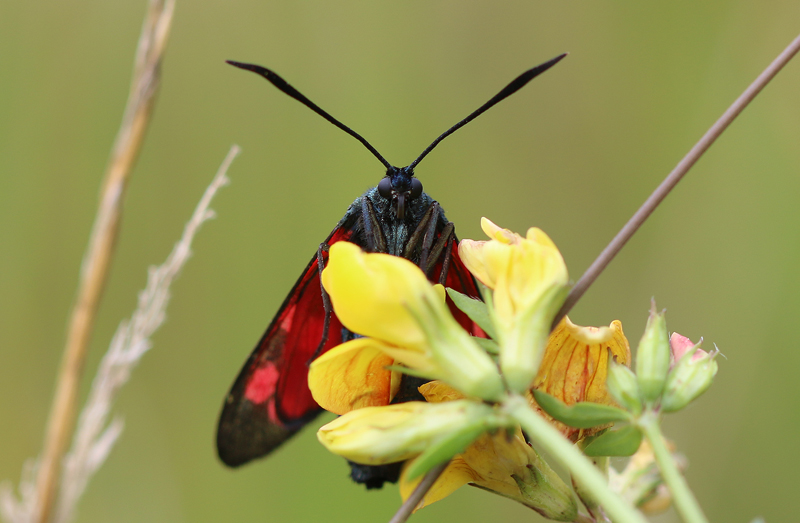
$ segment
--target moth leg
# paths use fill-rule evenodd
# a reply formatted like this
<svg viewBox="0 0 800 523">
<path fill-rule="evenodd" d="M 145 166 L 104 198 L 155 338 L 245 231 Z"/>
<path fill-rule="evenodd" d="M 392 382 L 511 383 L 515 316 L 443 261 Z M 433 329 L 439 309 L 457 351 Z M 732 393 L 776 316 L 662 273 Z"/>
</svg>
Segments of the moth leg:
<svg viewBox="0 0 800 523">
<path fill-rule="evenodd" d="M 325 258 L 323 254 L 328 252 L 330 248 L 329 243 L 321 243 L 317 251 L 317 265 L 320 277 L 320 286 L 324 311 L 324 319 L 322 335 L 320 342 L 310 359 L 305 363 L 308 367 L 321 353 L 328 339 L 331 318 L 333 310 L 329 295 L 322 284 L 322 273 L 325 267 Z"/>
<path fill-rule="evenodd" d="M 423 239 L 423 241 L 420 256 L 419 265 L 425 273 L 428 276 L 439 255 L 437 255 L 432 252 L 432 246 L 435 235 L 435 220 L 432 221 Z M 444 231 L 435 244 L 438 245 L 442 242 Z"/>
<path fill-rule="evenodd" d="M 444 248 L 444 254 L 441 272 L 439 278 L 439 283 L 444 285 L 447 277 L 452 256 L 452 249 L 455 241 L 454 226 L 453 222 L 448 222 L 445 226 L 439 239 L 431 250 L 431 253 L 429 265 L 426 269 L 426 274 L 432 270 L 436 262 L 442 255 L 442 251 Z"/>
<path fill-rule="evenodd" d="M 368 198 L 364 197 L 362 200 L 362 211 L 361 215 L 364 231 L 364 237 L 367 244 L 367 251 L 374 252 L 386 253 L 388 250 L 385 237 L 381 228 L 380 223 L 372 203 Z"/>
<path fill-rule="evenodd" d="M 432 218 L 439 214 L 439 206 L 437 202 L 433 202 L 429 207 L 423 216 L 414 232 L 413 232 L 406 245 L 403 257 L 410 260 L 412 258 L 413 252 L 419 243 L 423 235 L 428 231 Z M 435 220 L 433 220 L 434 228 L 435 231 Z"/>
</svg>

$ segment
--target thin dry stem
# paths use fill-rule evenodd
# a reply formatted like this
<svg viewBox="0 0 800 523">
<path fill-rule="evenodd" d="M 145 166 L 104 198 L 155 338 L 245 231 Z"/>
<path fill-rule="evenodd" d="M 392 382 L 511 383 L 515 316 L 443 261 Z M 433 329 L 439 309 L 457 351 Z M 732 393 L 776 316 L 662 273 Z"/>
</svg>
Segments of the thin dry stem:
<svg viewBox="0 0 800 523">
<path fill-rule="evenodd" d="M 128 178 L 138 153 L 151 114 L 160 77 L 159 70 L 171 23 L 175 0 L 151 0 L 139 40 L 131 89 L 123 119 L 111 155 L 89 244 L 82 263 L 78 294 L 72 313 L 45 437 L 44 450 L 37 473 L 36 490 L 38 500 L 36 513 L 33 520 L 42 523 L 49 521 L 57 490 L 57 481 L 62 460 L 75 424 L 78 392 L 89 342 L 98 306 L 107 278 L 121 217 L 123 199 Z"/>
<path fill-rule="evenodd" d="M 721 134 L 755 97 L 793 57 L 800 49 L 800 36 L 797 36 L 787 47 L 752 83 L 705 134 L 650 196 L 594 262 L 574 286 L 552 324 L 553 329 L 572 308 L 613 258 L 642 224 L 680 180 Z M 434 470 L 428 473 L 409 499 L 404 502 L 389 523 L 404 523 L 412 513 L 414 508 L 432 486 L 442 471 Z"/>
<path fill-rule="evenodd" d="M 404 523 L 410 516 L 436 481 L 441 475 L 449 464 L 449 461 L 439 465 L 427 473 L 408 498 L 404 502 L 389 523 Z"/>
<path fill-rule="evenodd" d="M 100 365 L 86 403 L 80 415 L 71 448 L 65 458 L 54 523 L 68 523 L 73 520 L 77 502 L 83 493 L 88 482 L 106 458 L 123 428 L 123 421 L 118 416 L 109 424 L 110 409 L 118 391 L 128 380 L 133 368 L 151 347 L 151 336 L 163 323 L 170 295 L 170 286 L 191 255 L 191 244 L 198 229 L 205 221 L 214 217 L 213 211 L 209 209 L 210 202 L 220 188 L 229 183 L 226 173 L 231 163 L 240 150 L 237 146 L 233 146 L 197 206 L 192 216 L 185 226 L 183 234 L 162 266 L 149 268 L 146 288 L 140 293 L 138 307 L 129 320 L 120 324 Z"/>
<path fill-rule="evenodd" d="M 800 36 L 798 36 L 787 47 L 750 85 L 712 126 L 660 184 L 586 271 L 571 290 L 564 304 L 552 324 L 554 328 L 572 308 L 610 262 L 656 208 L 713 143 L 756 96 L 792 58 L 800 49 Z"/>
<path fill-rule="evenodd" d="M 215 215 L 209 206 L 217 191 L 229 182 L 226 173 L 231 163 L 240 150 L 237 146 L 233 146 L 198 204 L 181 237 L 163 264 L 149 269 L 146 288 L 139 294 L 138 306 L 129 320 L 121 322 L 99 367 L 86 402 L 79 417 L 71 449 L 65 458 L 55 512 L 52 517 L 53 523 L 68 523 L 74 519 L 77 504 L 89 481 L 104 462 L 123 429 L 123 422 L 118 416 L 109 423 L 111 407 L 120 388 L 129 380 L 132 370 L 152 345 L 151 337 L 165 320 L 165 313 L 170 297 L 170 286 L 191 255 L 191 243 L 200 226 Z M 31 469 L 35 466 L 27 463 L 20 484 L 20 501 L 15 499 L 9 485 L 0 486 L 0 512 L 9 523 L 30 523 L 38 512 L 36 487 Z"/>
</svg>

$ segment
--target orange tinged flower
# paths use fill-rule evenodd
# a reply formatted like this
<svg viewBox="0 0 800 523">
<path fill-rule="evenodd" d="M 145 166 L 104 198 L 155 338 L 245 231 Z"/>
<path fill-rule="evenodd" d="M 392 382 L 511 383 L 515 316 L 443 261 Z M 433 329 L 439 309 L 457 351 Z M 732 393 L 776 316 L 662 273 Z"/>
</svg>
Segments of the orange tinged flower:
<svg viewBox="0 0 800 523">
<path fill-rule="evenodd" d="M 400 375 L 385 368 L 394 364 L 393 358 L 383 353 L 380 348 L 381 342 L 370 338 L 359 338 L 343 344 L 317 358 L 313 363 L 309 376 L 309 386 L 316 401 L 326 410 L 340 415 L 355 409 L 373 406 L 389 405 L 399 387 Z"/>
<path fill-rule="evenodd" d="M 568 405 L 583 401 L 617 406 L 606 387 L 606 379 L 608 372 L 608 355 L 611 354 L 619 364 L 630 366 L 631 358 L 630 348 L 619 321 L 614 321 L 607 327 L 582 327 L 574 324 L 567 317 L 559 323 L 550 336 L 540 368 L 533 385 L 533 389 L 541 390 L 559 399 Z M 569 439 L 576 441 L 605 427 L 596 428 L 589 431 L 568 427 L 556 421 L 552 421 Z M 544 417 L 553 420 L 546 413 L 541 412 Z"/>
</svg>

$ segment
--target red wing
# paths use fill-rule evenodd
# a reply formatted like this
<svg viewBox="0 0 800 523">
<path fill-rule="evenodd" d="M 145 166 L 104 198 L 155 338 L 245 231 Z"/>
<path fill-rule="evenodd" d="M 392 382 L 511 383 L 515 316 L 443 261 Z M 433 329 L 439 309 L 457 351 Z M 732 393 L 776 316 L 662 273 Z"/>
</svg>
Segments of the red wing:
<svg viewBox="0 0 800 523">
<path fill-rule="evenodd" d="M 307 385 L 308 364 L 314 356 L 322 337 L 325 313 L 321 292 L 318 259 L 314 256 L 284 302 L 242 369 L 226 399 L 218 426 L 217 445 L 219 456 L 225 464 L 235 467 L 268 453 L 274 449 L 317 415 L 322 410 L 313 399 Z M 320 354 L 342 342 L 342 326 L 337 317 L 331 314 L 328 338 Z M 354 229 L 339 225 L 328 238 L 327 245 L 351 238 Z M 327 260 L 328 251 L 322 251 L 323 262 Z"/>
<path fill-rule="evenodd" d="M 218 426 L 217 447 L 221 460 L 230 467 L 238 466 L 270 452 L 319 414 L 321 409 L 313 399 L 307 385 L 308 364 L 315 354 L 322 336 L 325 314 L 321 292 L 318 262 L 316 255 L 305 269 L 240 372 L 226 399 Z M 454 241 L 450 248 L 450 259 L 445 285 L 471 297 L 480 299 L 476 281 L 458 257 L 457 245 Z M 335 314 L 331 314 L 328 338 L 320 354 L 341 343 L 343 328 Z M 485 336 L 482 330 L 448 300 L 448 304 L 455 318 L 467 331 L 477 336 Z M 351 239 L 355 229 L 340 224 L 325 242 L 329 245 Z M 444 262 L 438 261 L 430 280 L 438 283 Z M 323 261 L 327 261 L 328 252 L 322 251 Z"/>
</svg>

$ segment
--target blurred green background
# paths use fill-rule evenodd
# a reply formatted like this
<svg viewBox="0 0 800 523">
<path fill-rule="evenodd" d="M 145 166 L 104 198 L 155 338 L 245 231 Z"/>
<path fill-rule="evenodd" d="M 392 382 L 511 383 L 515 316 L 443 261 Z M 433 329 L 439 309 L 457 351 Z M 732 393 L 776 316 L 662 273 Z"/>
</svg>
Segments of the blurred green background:
<svg viewBox="0 0 800 523">
<path fill-rule="evenodd" d="M 556 240 L 575 280 L 656 185 L 741 91 L 797 35 L 800 5 L 797 1 L 552 2 L 178 1 L 155 116 L 131 182 L 117 255 L 98 321 L 87 369 L 91 378 L 118 322 L 132 311 L 148 265 L 162 262 L 232 142 L 244 148 L 229 173 L 233 181 L 212 204 L 219 217 L 205 226 L 194 244 L 195 255 L 174 287 L 167 321 L 114 408 L 126 421 L 125 432 L 78 507 L 80 522 L 387 521 L 399 503 L 396 488 L 368 493 L 348 481 L 346 464 L 316 445 L 313 426 L 265 460 L 231 472 L 214 456 L 213 437 L 220 403 L 243 362 L 309 258 L 355 197 L 378 182 L 384 170 L 359 144 L 259 78 L 223 64 L 225 58 L 255 62 L 275 69 L 314 101 L 365 136 L 392 164 L 407 165 L 438 134 L 477 107 L 522 71 L 567 50 L 572 55 L 529 86 L 444 142 L 416 171 L 427 192 L 440 201 L 462 237 L 480 238 L 481 215 L 519 232 L 538 224 Z M 800 426 L 799 276 L 800 63 L 794 62 L 761 94 L 672 194 L 590 290 L 571 315 L 578 324 L 599 325 L 620 318 L 634 347 L 642 331 L 651 295 L 667 310 L 669 328 L 718 346 L 725 355 L 714 387 L 686 412 L 666 419 L 666 430 L 692 462 L 687 477 L 712 521 L 795 520 L 799 456 L 791 449 Z M 0 477 L 17 482 L 25 459 L 38 455 L 82 255 L 96 208 L 98 188 L 126 98 L 144 0 L 66 1 L 0 3 L 0 418 Z M 467 486 L 452 497 L 416 514 L 412 521 L 538 520 L 533 511 Z M 676 521 L 672 511 L 656 520 Z"/>
</svg>

